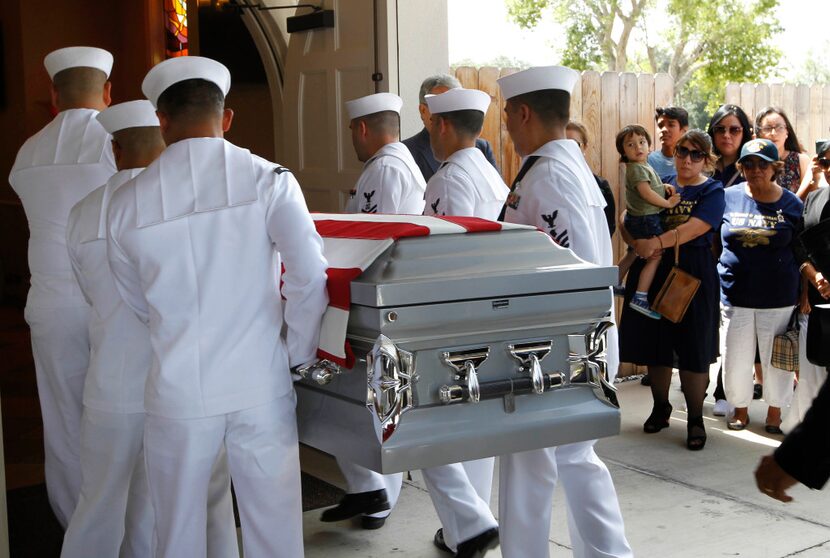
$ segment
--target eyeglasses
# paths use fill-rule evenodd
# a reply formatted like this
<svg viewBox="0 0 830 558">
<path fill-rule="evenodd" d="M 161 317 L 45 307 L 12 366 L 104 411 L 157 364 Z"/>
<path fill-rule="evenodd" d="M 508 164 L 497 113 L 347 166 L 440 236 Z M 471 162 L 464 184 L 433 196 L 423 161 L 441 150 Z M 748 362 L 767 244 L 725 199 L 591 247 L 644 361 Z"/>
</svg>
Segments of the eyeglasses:
<svg viewBox="0 0 830 558">
<path fill-rule="evenodd" d="M 820 167 L 825 170 L 830 170 L 830 159 L 826 158 L 819 158 L 817 162 Z"/>
<path fill-rule="evenodd" d="M 697 150 L 692 150 L 682 146 L 677 146 L 675 149 L 675 158 L 682 159 L 688 157 L 694 162 L 700 162 L 706 157 L 707 153 L 703 151 Z"/>
<path fill-rule="evenodd" d="M 768 161 L 755 157 L 741 161 L 741 165 L 742 169 L 747 170 L 755 170 L 757 166 L 757 168 L 761 170 L 766 170 L 770 167 L 771 163 Z"/>
<path fill-rule="evenodd" d="M 734 136 L 743 134 L 743 128 L 739 126 L 729 126 L 717 125 L 712 128 L 714 134 L 719 135 L 726 135 L 727 133 Z"/>
<path fill-rule="evenodd" d="M 774 132 L 777 134 L 783 133 L 786 129 L 786 125 L 778 125 L 776 126 L 768 126 L 757 128 L 758 133 L 766 135 L 770 134 Z"/>
</svg>

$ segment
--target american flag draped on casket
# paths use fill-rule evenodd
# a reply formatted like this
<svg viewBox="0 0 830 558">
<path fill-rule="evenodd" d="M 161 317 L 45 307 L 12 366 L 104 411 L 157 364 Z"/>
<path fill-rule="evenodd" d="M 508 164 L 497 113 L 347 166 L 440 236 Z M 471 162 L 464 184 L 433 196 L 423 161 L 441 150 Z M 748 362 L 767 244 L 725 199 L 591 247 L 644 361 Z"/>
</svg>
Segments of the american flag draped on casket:
<svg viewBox="0 0 830 558">
<path fill-rule="evenodd" d="M 326 361 L 304 372 L 305 378 L 297 383 L 300 441 L 383 473 L 426 467 L 613 435 L 619 431 L 619 412 L 613 387 L 604 380 L 604 336 L 616 270 L 586 263 L 532 227 L 465 218 L 413 216 L 313 214 L 329 265 L 328 276 L 329 307 L 324 317 L 318 354 Z"/>
</svg>

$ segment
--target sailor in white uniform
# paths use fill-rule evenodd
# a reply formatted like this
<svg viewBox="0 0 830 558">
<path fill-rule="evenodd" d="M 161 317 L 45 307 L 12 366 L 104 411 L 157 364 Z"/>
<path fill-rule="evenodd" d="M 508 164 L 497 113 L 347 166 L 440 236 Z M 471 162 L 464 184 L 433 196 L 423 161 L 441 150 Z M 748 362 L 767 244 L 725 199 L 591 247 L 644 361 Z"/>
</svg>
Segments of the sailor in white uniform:
<svg viewBox="0 0 830 558">
<path fill-rule="evenodd" d="M 137 175 L 165 149 L 155 109 L 149 101 L 141 100 L 115 105 L 98 114 L 97 119 L 112 137 L 112 148 L 118 170 L 106 183 L 76 204 L 70 213 L 67 229 L 67 246 L 72 267 L 82 292 L 92 308 L 89 332 L 91 347 L 90 364 L 84 387 L 80 451 L 82 482 L 80 497 L 64 537 L 61 557 L 115 556 L 140 558 L 153 555 L 153 512 L 148 491 L 142 451 L 144 426 L 144 386 L 152 359 L 148 329 L 123 302 L 117 291 L 107 260 L 106 237 L 106 214 L 109 201 L 117 188 Z M 209 500 L 208 531 L 209 556 L 224 558 L 238 554 L 227 463 L 223 456 L 219 461 Z"/>
<path fill-rule="evenodd" d="M 470 216 L 496 220 L 504 204 L 508 189 L 497 170 L 489 163 L 481 151 L 476 146 L 475 141 L 481 130 L 484 117 L 491 101 L 490 96 L 482 91 L 457 88 L 438 95 L 426 96 L 426 102 L 432 115 L 440 116 L 431 120 L 431 124 L 439 127 L 434 130 L 430 127 L 430 138 L 433 152 L 442 163 L 437 171 L 430 179 L 426 186 L 424 215 Z M 458 107 L 475 107 L 465 109 Z"/>
<path fill-rule="evenodd" d="M 346 102 L 353 144 L 358 159 L 365 164 L 345 209 L 349 213 L 421 214 L 423 210 L 425 182 L 409 150 L 399 141 L 401 98 L 391 93 L 378 93 Z M 361 523 L 364 529 L 377 529 L 383 526 L 400 493 L 403 474 L 382 475 L 347 460 L 338 459 L 338 464 L 347 482 L 347 493 L 338 505 L 323 512 L 320 519 L 325 522 L 335 522 L 361 515 Z"/>
<path fill-rule="evenodd" d="M 484 117 L 491 102 L 491 97 L 482 91 L 457 88 L 438 95 L 426 96 L 426 102 L 431 113 L 430 142 L 435 159 L 443 162 L 427 184 L 425 214 L 476 217 L 495 220 L 503 206 L 508 190 L 501 177 L 476 146 L 476 140 L 482 129 Z M 496 522 L 489 507 L 495 458 L 486 458 L 467 462 L 429 468 L 421 470 L 430 495 L 443 526 L 435 535 L 434 542 L 436 546 L 457 556 L 480 556 L 498 544 L 498 531 Z"/>
<path fill-rule="evenodd" d="M 579 76 L 573 69 L 552 66 L 533 68 L 498 79 L 505 100 L 506 126 L 518 154 L 523 157 L 523 165 L 507 199 L 504 221 L 533 225 L 548 233 L 556 243 L 571 250 L 586 261 L 605 266 L 612 266 L 612 251 L 603 210 L 605 203 L 577 144 L 566 139 L 565 128 L 569 118 L 570 94 Z M 626 537 L 615 489 L 608 469 L 593 451 L 594 440 L 504 456 L 500 458 L 499 501 L 502 553 L 507 558 L 537 558 L 549 556 L 549 536 L 553 490 L 560 478 L 568 501 L 570 533 L 575 557 L 607 557 L 622 558 L 633 556 Z M 617 342 L 608 337 L 609 375 L 615 376 L 617 363 Z"/>
<path fill-rule="evenodd" d="M 206 503 L 212 466 L 224 445 L 239 505 L 244 555 L 293 558 L 303 556 L 299 456 L 293 384 L 289 368 L 315 361 L 321 318 L 327 305 L 325 261 L 322 246 L 298 184 L 288 169 L 260 158 L 222 139 L 234 116 L 223 104 L 230 85 L 230 73 L 220 62 L 194 56 L 169 59 L 149 70 L 141 89 L 156 108 L 167 149 L 140 174 L 113 194 L 108 213 L 108 257 L 118 290 L 126 303 L 149 328 L 153 357 L 145 392 L 145 461 L 155 517 L 159 557 L 206 556 Z"/>
<path fill-rule="evenodd" d="M 424 205 L 425 181 L 408 148 L 399 141 L 401 98 L 391 93 L 379 93 L 349 101 L 345 103 L 350 120 L 353 146 L 359 160 L 365 165 L 346 207 L 346 213 L 422 214 Z"/>
<path fill-rule="evenodd" d="M 108 78 L 113 62 L 112 54 L 104 50 L 90 47 L 70 47 L 55 51 L 46 56 L 44 64 L 52 82 L 52 100 L 59 113 L 50 123 L 26 141 L 19 151 L 9 177 L 10 184 L 21 200 L 28 220 L 30 235 L 28 252 L 31 283 L 25 313 L 26 320 L 30 327 L 37 382 L 44 427 L 45 477 L 50 504 L 61 525 L 66 527 L 77 503 L 81 482 L 79 444 L 84 380 L 89 363 L 88 325 L 90 310 L 73 275 L 66 249 L 66 223 L 72 206 L 116 172 L 108 134 L 94 117 L 110 104 L 110 84 Z"/>
</svg>

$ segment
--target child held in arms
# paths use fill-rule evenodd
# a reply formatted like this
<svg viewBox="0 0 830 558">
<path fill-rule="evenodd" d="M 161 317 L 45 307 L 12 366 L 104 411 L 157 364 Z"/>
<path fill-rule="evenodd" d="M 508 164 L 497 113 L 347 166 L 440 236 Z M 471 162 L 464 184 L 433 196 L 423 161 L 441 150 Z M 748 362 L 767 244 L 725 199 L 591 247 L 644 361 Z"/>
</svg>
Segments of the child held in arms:
<svg viewBox="0 0 830 558">
<path fill-rule="evenodd" d="M 634 239 L 650 238 L 663 233 L 660 214 L 663 209 L 675 207 L 680 201 L 680 195 L 669 190 L 670 196 L 666 198 L 667 189 L 655 172 L 647 163 L 647 158 L 651 144 L 651 138 L 647 131 L 640 125 L 627 125 L 616 135 L 616 147 L 620 157 L 620 161 L 626 164 L 625 186 L 627 211 L 624 221 L 625 228 Z M 659 263 L 659 259 L 651 259 L 645 265 L 639 277 L 636 292 L 629 305 L 633 309 L 653 319 L 660 319 L 661 315 L 650 308 L 647 295 Z"/>
</svg>

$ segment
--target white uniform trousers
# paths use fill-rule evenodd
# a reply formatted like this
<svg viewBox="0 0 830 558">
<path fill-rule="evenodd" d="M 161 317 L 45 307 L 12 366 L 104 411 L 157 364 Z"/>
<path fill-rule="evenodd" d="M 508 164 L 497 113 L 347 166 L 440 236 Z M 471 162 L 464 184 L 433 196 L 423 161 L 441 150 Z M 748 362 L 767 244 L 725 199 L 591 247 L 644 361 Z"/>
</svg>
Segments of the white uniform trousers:
<svg viewBox="0 0 830 558">
<path fill-rule="evenodd" d="M 385 489 L 387 493 L 390 509 L 377 513 L 368 515 L 370 517 L 383 518 L 389 516 L 396 504 L 402 488 L 403 473 L 399 473 L 384 475 L 344 459 L 337 458 L 337 462 L 347 483 L 347 493 L 354 494 Z"/>
<path fill-rule="evenodd" d="M 61 557 L 97 557 L 146 558 L 154 554 L 154 515 L 147 484 L 143 450 L 145 413 L 110 413 L 85 407 L 81 427 L 81 460 L 83 481 L 79 501 L 64 538 Z M 229 489 L 230 480 L 225 455 L 222 451 L 214 466 L 210 487 L 207 522 L 208 556 L 212 558 L 226 558 L 239 555 L 232 501 Z"/>
<path fill-rule="evenodd" d="M 561 478 L 570 516 L 569 529 L 573 546 L 573 556 L 577 558 L 627 558 L 633 555 L 624 533 L 624 526 L 615 489 L 609 471 L 593 450 L 594 441 L 585 441 L 556 447 L 500 456 L 499 499 L 500 536 L 502 555 L 506 558 L 549 558 L 549 536 L 554 491 L 557 480 Z"/>
<path fill-rule="evenodd" d="M 207 556 L 206 540 L 206 513 L 211 470 L 224 444 L 231 476 L 236 493 L 241 520 L 243 551 L 246 558 L 301 558 L 303 554 L 302 515 L 299 456 L 295 409 L 296 398 L 293 391 L 267 404 L 223 415 L 190 419 L 173 419 L 148 415 L 145 424 L 145 459 L 151 496 L 156 516 L 157 556 L 161 558 L 201 558 Z"/>
<path fill-rule="evenodd" d="M 472 538 L 491 528 L 498 527 L 489 506 L 494 462 L 494 457 L 477 460 L 422 469 L 423 477 L 433 503 L 442 525 L 445 544 L 455 552 L 459 543 Z"/>
<path fill-rule="evenodd" d="M 792 401 L 794 373 L 774 367 L 770 364 L 774 336 L 785 332 L 793 311 L 793 307 L 762 309 L 722 306 L 722 320 L 721 351 L 723 358 L 723 381 L 727 399 L 734 407 L 748 407 L 753 398 L 753 386 L 752 371 L 755 357 L 756 339 L 763 372 L 764 400 L 768 405 L 785 409 Z"/>
<path fill-rule="evenodd" d="M 118 556 L 123 543 L 122 556 L 147 557 L 153 554 L 153 512 L 147 488 L 142 448 L 143 443 L 144 413 L 110 413 L 85 407 L 82 419 L 80 452 L 83 480 L 79 500 L 65 535 L 61 554 L 62 558 L 95 556 L 105 558 Z"/>
<path fill-rule="evenodd" d="M 86 306 L 58 308 L 34 308 L 26 306 L 25 319 L 30 326 L 32 346 L 44 431 L 45 478 L 49 502 L 60 524 L 66 528 L 77 503 L 81 485 L 81 470 L 79 453 L 83 387 L 89 363 L 90 345 L 88 331 L 90 308 Z"/>
<path fill-rule="evenodd" d="M 828 376 L 827 368 L 815 365 L 808 361 L 806 353 L 806 344 L 808 321 L 808 315 L 800 314 L 798 318 L 800 327 L 799 336 L 799 380 L 794 392 L 790 410 L 785 412 L 784 419 L 781 425 L 782 430 L 786 433 L 791 432 L 803 419 Z"/>
</svg>

